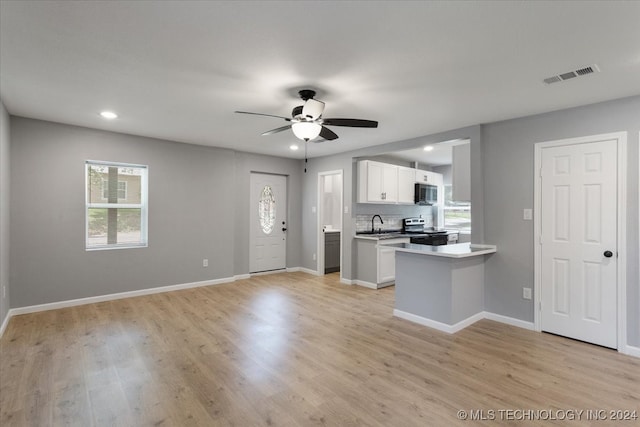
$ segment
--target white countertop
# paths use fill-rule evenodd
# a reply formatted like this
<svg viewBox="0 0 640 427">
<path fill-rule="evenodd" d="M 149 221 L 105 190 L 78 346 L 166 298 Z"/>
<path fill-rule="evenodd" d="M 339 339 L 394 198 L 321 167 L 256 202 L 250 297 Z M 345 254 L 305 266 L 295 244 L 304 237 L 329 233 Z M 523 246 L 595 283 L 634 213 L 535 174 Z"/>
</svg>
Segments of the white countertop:
<svg viewBox="0 0 640 427">
<path fill-rule="evenodd" d="M 378 234 L 356 234 L 353 238 L 365 240 L 381 241 L 402 238 L 410 238 L 410 234 L 394 233 L 382 233 Z"/>
<path fill-rule="evenodd" d="M 397 243 L 395 244 L 384 245 L 385 248 L 393 249 L 399 252 L 413 253 L 417 254 L 453 258 L 461 258 L 478 256 L 497 252 L 497 247 L 493 245 L 480 245 L 467 243 L 463 243 L 435 246 L 405 243 Z"/>
</svg>

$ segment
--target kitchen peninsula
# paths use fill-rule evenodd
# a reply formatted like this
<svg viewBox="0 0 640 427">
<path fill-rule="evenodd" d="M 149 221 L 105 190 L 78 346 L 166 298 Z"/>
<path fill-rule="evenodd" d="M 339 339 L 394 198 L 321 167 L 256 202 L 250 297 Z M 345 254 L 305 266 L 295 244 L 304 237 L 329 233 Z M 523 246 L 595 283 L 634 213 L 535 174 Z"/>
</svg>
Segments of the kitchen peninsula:
<svg viewBox="0 0 640 427">
<path fill-rule="evenodd" d="M 468 243 L 435 246 L 406 243 L 398 243 L 384 246 L 395 251 L 396 274 L 395 281 L 395 303 L 394 316 L 450 333 L 456 332 L 482 318 L 484 311 L 484 258 L 496 252 L 496 247 L 488 245 L 475 245 Z"/>
</svg>

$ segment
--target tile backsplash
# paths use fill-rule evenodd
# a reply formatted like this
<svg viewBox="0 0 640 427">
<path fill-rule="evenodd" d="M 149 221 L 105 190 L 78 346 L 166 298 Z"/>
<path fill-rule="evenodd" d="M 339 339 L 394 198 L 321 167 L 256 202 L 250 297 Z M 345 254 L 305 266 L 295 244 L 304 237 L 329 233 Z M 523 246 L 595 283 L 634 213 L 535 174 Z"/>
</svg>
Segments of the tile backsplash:
<svg viewBox="0 0 640 427">
<path fill-rule="evenodd" d="M 402 220 L 407 217 L 407 215 L 385 214 L 380 214 L 384 222 L 382 225 L 377 217 L 375 221 L 375 229 L 378 230 L 379 228 L 383 231 L 398 230 L 402 230 Z M 372 222 L 371 222 L 373 215 L 369 214 L 356 214 L 356 233 L 366 232 L 371 231 Z M 423 215 L 426 221 L 425 227 L 433 227 L 433 217 L 430 215 Z"/>
</svg>

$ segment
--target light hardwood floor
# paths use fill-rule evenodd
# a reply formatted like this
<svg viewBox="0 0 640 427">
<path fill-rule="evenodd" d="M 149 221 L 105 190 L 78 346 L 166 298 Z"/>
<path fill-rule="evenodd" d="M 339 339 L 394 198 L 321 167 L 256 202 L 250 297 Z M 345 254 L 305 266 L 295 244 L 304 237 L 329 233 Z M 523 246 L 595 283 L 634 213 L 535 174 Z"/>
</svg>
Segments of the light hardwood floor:
<svg viewBox="0 0 640 427">
<path fill-rule="evenodd" d="M 427 426 L 515 424 L 511 419 L 526 416 L 517 410 L 549 410 L 550 416 L 562 416 L 557 410 L 636 410 L 640 414 L 640 360 L 592 345 L 483 320 L 452 336 L 392 317 L 394 287 L 375 290 L 338 284 L 337 273 L 320 278 L 301 273 L 286 273 L 258 277 L 227 284 L 106 302 L 13 317 L 0 343 L 0 425 L 5 426 L 218 426 L 314 426 Z M 639 425 L 640 422 L 589 421 L 583 412 L 579 422 L 555 421 L 555 425 Z M 484 421 L 458 420 L 458 410 L 483 410 Z M 546 416 L 547 412 L 530 412 L 528 416 Z M 523 425 L 543 424 L 538 422 L 514 422 Z"/>
</svg>

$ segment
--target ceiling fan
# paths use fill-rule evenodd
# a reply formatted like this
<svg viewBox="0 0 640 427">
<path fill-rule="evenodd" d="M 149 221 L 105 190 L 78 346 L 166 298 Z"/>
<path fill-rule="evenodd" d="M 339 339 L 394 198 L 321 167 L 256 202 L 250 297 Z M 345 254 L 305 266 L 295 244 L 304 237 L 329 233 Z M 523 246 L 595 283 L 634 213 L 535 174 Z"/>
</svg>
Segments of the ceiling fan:
<svg viewBox="0 0 640 427">
<path fill-rule="evenodd" d="M 343 118 L 323 118 L 322 115 L 325 106 L 324 102 L 314 99 L 316 92 L 310 89 L 303 89 L 298 92 L 304 104 L 293 108 L 291 118 L 269 114 L 241 111 L 234 111 L 238 113 L 274 117 L 283 119 L 291 124 L 264 132 L 262 135 L 269 135 L 291 129 L 297 138 L 307 141 L 321 142 L 325 140 L 334 140 L 338 138 L 338 135 L 326 126 L 360 127 L 365 128 L 377 128 L 379 122 L 370 120 Z M 321 139 L 314 140 L 319 136 Z"/>
</svg>

